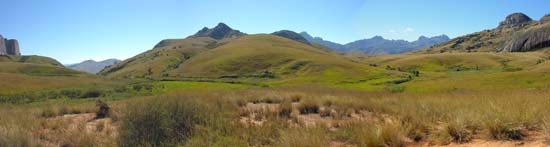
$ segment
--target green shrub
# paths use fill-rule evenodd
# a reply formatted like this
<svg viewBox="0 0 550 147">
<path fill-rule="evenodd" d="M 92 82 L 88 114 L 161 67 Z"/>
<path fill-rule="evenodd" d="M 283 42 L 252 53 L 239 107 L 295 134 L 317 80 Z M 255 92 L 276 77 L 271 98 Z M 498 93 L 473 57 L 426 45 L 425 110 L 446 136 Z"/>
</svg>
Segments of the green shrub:
<svg viewBox="0 0 550 147">
<path fill-rule="evenodd" d="M 95 88 L 91 88 L 87 90 L 79 97 L 82 98 L 93 98 L 100 97 L 104 95 L 103 93 L 104 92 L 100 90 Z"/>
</svg>

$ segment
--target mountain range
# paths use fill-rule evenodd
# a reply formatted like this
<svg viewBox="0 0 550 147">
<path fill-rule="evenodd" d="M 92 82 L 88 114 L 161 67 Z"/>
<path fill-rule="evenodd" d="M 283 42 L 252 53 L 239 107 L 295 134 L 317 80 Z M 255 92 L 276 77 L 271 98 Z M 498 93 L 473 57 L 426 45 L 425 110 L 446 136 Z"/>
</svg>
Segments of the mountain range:
<svg viewBox="0 0 550 147">
<path fill-rule="evenodd" d="M 75 70 L 82 71 L 95 74 L 96 73 L 97 73 L 106 67 L 120 62 L 120 60 L 116 59 L 109 59 L 101 61 L 87 60 L 80 63 L 69 65 L 67 67 Z"/>
<path fill-rule="evenodd" d="M 346 53 L 355 52 L 373 55 L 382 54 L 396 54 L 408 52 L 420 49 L 429 47 L 436 44 L 450 40 L 448 36 L 444 35 L 429 37 L 422 36 L 418 38 L 418 40 L 410 42 L 403 40 L 391 40 L 385 39 L 380 36 L 376 36 L 369 39 L 364 39 L 355 41 L 345 44 L 341 44 L 325 40 L 319 37 L 313 37 L 306 32 L 299 33 L 308 41 L 320 44 L 339 52 Z"/>
</svg>

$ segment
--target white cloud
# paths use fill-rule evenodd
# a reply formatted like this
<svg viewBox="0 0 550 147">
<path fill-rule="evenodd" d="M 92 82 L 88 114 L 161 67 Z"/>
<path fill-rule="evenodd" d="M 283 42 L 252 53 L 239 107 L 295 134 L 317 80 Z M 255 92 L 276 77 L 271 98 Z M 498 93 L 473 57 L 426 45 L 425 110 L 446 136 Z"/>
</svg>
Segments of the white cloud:
<svg viewBox="0 0 550 147">
<path fill-rule="evenodd" d="M 410 32 L 414 32 L 415 30 L 414 29 L 410 27 L 406 27 L 403 32 L 407 33 Z"/>
<path fill-rule="evenodd" d="M 392 30 L 387 31 L 390 33 L 396 33 L 398 31 L 396 31 L 392 29 Z"/>
</svg>

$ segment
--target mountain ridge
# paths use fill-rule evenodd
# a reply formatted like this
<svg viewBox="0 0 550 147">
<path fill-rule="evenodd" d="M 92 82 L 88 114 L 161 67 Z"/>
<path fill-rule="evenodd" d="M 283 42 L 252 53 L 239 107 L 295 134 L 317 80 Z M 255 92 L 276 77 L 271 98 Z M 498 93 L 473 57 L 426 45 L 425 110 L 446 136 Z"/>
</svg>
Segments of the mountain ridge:
<svg viewBox="0 0 550 147">
<path fill-rule="evenodd" d="M 341 44 L 325 40 L 320 37 L 313 37 L 305 31 L 300 33 L 303 37 L 307 39 L 308 41 L 318 43 L 327 47 L 343 53 L 358 52 L 368 54 L 396 54 L 408 52 L 424 48 L 446 41 L 451 40 L 448 36 L 443 34 L 441 35 L 431 37 L 421 36 L 416 40 L 411 42 L 404 40 L 399 39 L 397 40 L 390 40 L 386 39 L 381 36 L 375 36 L 371 38 L 358 40 L 344 44 Z"/>
</svg>

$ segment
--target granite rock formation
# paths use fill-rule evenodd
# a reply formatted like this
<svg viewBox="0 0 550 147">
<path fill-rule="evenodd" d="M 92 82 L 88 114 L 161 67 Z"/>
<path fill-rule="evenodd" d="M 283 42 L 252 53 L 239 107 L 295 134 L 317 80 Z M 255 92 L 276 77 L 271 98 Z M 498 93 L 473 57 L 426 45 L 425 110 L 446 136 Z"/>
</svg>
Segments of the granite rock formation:
<svg viewBox="0 0 550 147">
<path fill-rule="evenodd" d="M 499 27 L 500 28 L 509 28 L 521 26 L 525 25 L 531 22 L 532 20 L 531 18 L 526 15 L 522 13 L 515 13 L 508 15 L 504 21 L 500 22 Z"/>
<path fill-rule="evenodd" d="M 14 39 L 12 39 L 2 38 L 4 37 L 0 35 L 0 55 L 11 55 L 18 56 L 22 55 L 20 53 L 18 41 Z"/>
</svg>

